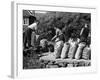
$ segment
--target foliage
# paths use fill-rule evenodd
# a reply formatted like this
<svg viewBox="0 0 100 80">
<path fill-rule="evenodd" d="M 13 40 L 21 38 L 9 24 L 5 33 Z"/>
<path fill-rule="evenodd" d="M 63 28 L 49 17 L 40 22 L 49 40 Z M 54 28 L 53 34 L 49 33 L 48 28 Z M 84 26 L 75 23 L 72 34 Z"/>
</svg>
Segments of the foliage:
<svg viewBox="0 0 100 80">
<path fill-rule="evenodd" d="M 79 37 L 79 34 L 81 29 L 84 25 L 84 23 L 87 23 L 89 26 L 89 30 L 90 28 L 91 18 L 91 14 L 89 13 L 78 13 L 64 12 L 48 12 L 44 14 L 38 13 L 35 14 L 37 18 L 40 22 L 39 26 L 38 27 L 38 32 L 39 34 L 46 33 L 47 33 L 49 29 L 50 32 L 50 30 L 54 32 L 52 34 L 55 34 L 53 29 L 54 27 L 58 27 L 58 28 L 62 29 L 63 32 L 67 32 L 69 27 L 71 31 L 73 37 Z M 54 35 L 51 36 L 53 37 Z"/>
</svg>

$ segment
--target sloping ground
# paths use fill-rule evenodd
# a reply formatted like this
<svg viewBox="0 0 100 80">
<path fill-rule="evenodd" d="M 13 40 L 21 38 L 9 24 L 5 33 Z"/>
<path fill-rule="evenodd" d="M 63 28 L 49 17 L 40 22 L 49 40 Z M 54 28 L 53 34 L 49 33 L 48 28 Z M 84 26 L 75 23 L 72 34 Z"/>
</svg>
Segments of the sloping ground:
<svg viewBox="0 0 100 80">
<path fill-rule="evenodd" d="M 91 66 L 91 60 L 80 59 L 78 60 L 74 59 L 70 59 L 66 58 L 67 59 L 60 59 L 62 58 L 55 59 L 55 55 L 54 57 L 53 53 L 47 52 L 48 53 L 44 53 L 40 54 L 42 53 L 37 53 L 33 51 L 29 51 L 31 52 L 30 55 L 27 51 L 27 56 L 24 56 L 23 59 L 23 69 L 36 69 L 51 68 L 56 68 L 65 67 L 63 68 L 72 67 L 82 67 Z"/>
</svg>

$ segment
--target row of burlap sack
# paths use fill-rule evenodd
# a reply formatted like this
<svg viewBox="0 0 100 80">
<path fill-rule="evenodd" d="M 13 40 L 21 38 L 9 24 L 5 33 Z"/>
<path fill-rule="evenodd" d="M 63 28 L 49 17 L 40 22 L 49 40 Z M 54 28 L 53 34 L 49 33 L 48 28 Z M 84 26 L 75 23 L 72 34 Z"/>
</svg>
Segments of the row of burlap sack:
<svg viewBox="0 0 100 80">
<path fill-rule="evenodd" d="M 77 42 L 67 43 L 69 42 L 63 43 L 63 41 L 59 41 L 57 42 L 56 43 L 54 52 L 55 58 L 60 58 L 65 59 L 66 58 L 75 59 L 73 58 L 78 59 L 82 58 L 85 59 L 90 59 L 91 57 L 91 51 L 90 47 L 86 47 L 86 44 L 83 42 L 78 44 Z"/>
</svg>

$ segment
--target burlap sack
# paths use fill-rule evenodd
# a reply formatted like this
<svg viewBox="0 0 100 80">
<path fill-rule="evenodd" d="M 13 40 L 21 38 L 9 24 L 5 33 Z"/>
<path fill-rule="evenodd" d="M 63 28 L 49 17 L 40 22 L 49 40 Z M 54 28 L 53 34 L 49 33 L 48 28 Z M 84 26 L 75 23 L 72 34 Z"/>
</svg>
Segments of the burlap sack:
<svg viewBox="0 0 100 80">
<path fill-rule="evenodd" d="M 64 43 L 64 47 L 62 48 L 61 57 L 63 59 L 65 59 L 67 57 L 70 45 L 68 44 L 70 43 Z"/>
<path fill-rule="evenodd" d="M 78 48 L 75 55 L 75 59 L 80 59 L 82 55 L 83 51 L 84 48 L 86 44 L 83 42 L 79 44 L 78 47 Z"/>
<path fill-rule="evenodd" d="M 46 46 L 48 43 L 47 39 L 44 39 L 40 40 L 40 45 L 42 48 L 46 47 Z"/>
<path fill-rule="evenodd" d="M 77 43 L 75 42 L 71 43 L 70 42 L 70 46 L 68 54 L 68 58 L 69 58 L 73 59 L 75 55 L 77 48 Z"/>
<path fill-rule="evenodd" d="M 91 49 L 89 47 L 85 47 L 83 51 L 82 58 L 88 60 L 90 59 L 91 55 Z"/>
<path fill-rule="evenodd" d="M 55 45 L 54 54 L 55 58 L 59 58 L 61 54 L 62 49 L 64 44 L 63 41 L 58 41 L 58 43 L 57 41 Z"/>
</svg>

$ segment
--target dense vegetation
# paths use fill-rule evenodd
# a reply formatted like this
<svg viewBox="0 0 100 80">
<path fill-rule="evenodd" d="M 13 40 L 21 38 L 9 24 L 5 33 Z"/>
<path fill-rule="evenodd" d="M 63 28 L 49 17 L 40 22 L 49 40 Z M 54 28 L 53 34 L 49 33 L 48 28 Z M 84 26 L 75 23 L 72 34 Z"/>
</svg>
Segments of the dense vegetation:
<svg viewBox="0 0 100 80">
<path fill-rule="evenodd" d="M 63 31 L 65 35 L 71 34 L 70 37 L 74 37 L 75 38 L 79 37 L 80 32 L 82 27 L 83 27 L 85 23 L 87 23 L 89 27 L 90 32 L 91 30 L 91 26 L 90 28 L 91 24 L 91 14 L 89 13 L 78 13 L 72 12 L 74 13 L 70 12 L 49 12 L 49 11 L 43 14 L 44 13 L 35 13 L 35 16 L 40 23 L 39 22 L 37 34 L 41 35 L 40 38 L 40 39 L 43 38 L 47 38 L 49 41 L 55 34 L 55 32 L 54 27 L 58 27 L 59 28 L 63 30 L 61 31 Z M 23 29 L 25 30 L 27 27 L 24 25 Z"/>
<path fill-rule="evenodd" d="M 54 32 L 53 27 L 57 27 L 61 29 L 62 29 L 63 32 L 67 32 L 69 29 L 73 37 L 79 37 L 79 34 L 81 29 L 84 25 L 86 22 L 88 25 L 90 30 L 91 26 L 90 28 L 91 24 L 90 26 L 91 20 L 91 14 L 89 13 L 78 13 L 64 12 L 48 12 L 44 14 L 38 13 L 35 14 L 35 15 L 39 21 L 40 23 L 38 27 L 38 34 L 44 33 L 46 35 L 45 33 L 53 35 L 50 37 L 54 36 L 55 33 Z M 47 32 L 51 31 L 51 33 L 47 33 Z"/>
</svg>

